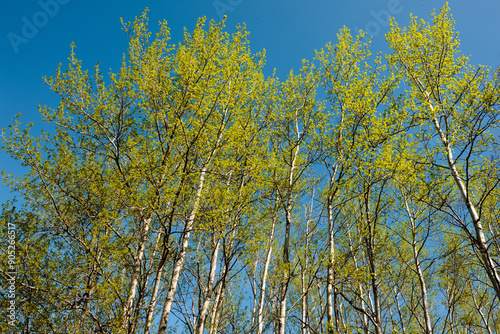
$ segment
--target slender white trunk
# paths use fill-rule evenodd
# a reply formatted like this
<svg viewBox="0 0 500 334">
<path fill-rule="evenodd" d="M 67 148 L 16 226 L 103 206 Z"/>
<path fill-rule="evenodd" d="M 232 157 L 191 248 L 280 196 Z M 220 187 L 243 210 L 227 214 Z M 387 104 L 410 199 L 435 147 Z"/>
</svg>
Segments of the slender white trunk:
<svg viewBox="0 0 500 334">
<path fill-rule="evenodd" d="M 475 207 L 470 198 L 465 185 L 456 168 L 455 162 L 450 142 L 441 128 L 434 107 L 431 102 L 431 97 L 429 91 L 423 91 L 426 97 L 430 110 L 434 116 L 432 120 L 435 128 L 439 135 L 446 152 L 446 157 L 450 173 L 452 176 L 471 217 L 476 233 L 475 243 L 479 250 L 482 259 L 483 265 L 495 291 L 498 299 L 500 300 L 500 277 L 496 269 L 496 267 L 488 251 L 488 245 L 483 230 L 482 223 Z M 422 90 L 424 87 L 418 79 L 417 80 Z"/>
<path fill-rule="evenodd" d="M 265 296 L 267 280 L 268 276 L 269 265 L 270 265 L 273 247 L 274 236 L 277 217 L 276 212 L 273 217 L 272 225 L 271 230 L 271 234 L 269 240 L 269 245 L 263 271 L 261 287 L 260 292 L 260 298 L 257 315 L 258 323 L 258 328 L 257 333 L 262 334 L 263 330 L 263 312 Z"/>
<path fill-rule="evenodd" d="M 150 302 L 147 313 L 144 334 L 149 334 L 152 322 L 154 311 L 156 304 L 160 285 L 162 273 L 163 273 L 163 265 L 159 267 L 158 266 L 157 272 L 155 278 L 152 296 Z M 161 237 L 161 233 L 158 233 L 158 236 L 156 244 L 158 244 L 158 242 Z M 155 246 L 155 250 L 156 252 L 156 248 Z"/>
<path fill-rule="evenodd" d="M 226 254 L 231 253 L 233 248 L 236 235 L 237 229 L 238 220 L 234 218 L 231 231 L 230 240 L 228 247 L 224 247 L 224 259 L 222 267 L 222 273 L 221 277 L 214 301 L 212 311 L 210 315 L 211 319 L 210 334 L 216 334 L 218 329 L 219 320 L 222 309 L 222 303 L 224 296 L 228 272 L 229 272 L 229 261 L 231 261 L 226 258 Z M 240 184 L 237 203 L 239 203 L 241 198 L 244 185 L 245 178 L 243 177 Z M 228 180 L 227 185 L 227 190 L 229 194 L 229 188 L 230 180 L 232 176 L 232 171 L 231 176 Z"/>
<path fill-rule="evenodd" d="M 380 298 L 378 288 L 378 279 L 375 267 L 374 259 L 373 261 L 372 268 L 373 269 L 372 276 L 372 290 L 374 302 L 376 322 L 374 325 L 375 325 L 375 332 L 378 334 L 382 334 L 382 322 L 381 311 Z"/>
<path fill-rule="evenodd" d="M 331 334 L 334 333 L 334 327 L 338 327 L 338 320 L 334 315 L 334 274 L 335 249 L 334 238 L 333 213 L 332 198 L 328 198 L 328 223 L 329 245 L 329 258 L 328 265 L 327 288 L 327 333 Z M 334 317 L 336 321 L 334 325 Z"/>
<path fill-rule="evenodd" d="M 279 303 L 278 324 L 279 330 L 278 334 L 285 334 L 286 316 L 287 306 L 287 298 L 288 288 L 291 276 L 291 266 L 289 256 L 290 248 L 290 244 L 291 214 L 290 205 L 287 205 L 286 214 L 285 240 L 283 248 L 283 275 L 281 283 L 281 297 Z"/>
<path fill-rule="evenodd" d="M 365 334 L 369 334 L 368 317 L 366 313 L 366 304 L 364 299 L 365 293 L 363 288 L 361 284 L 359 284 L 358 287 L 360 293 L 361 299 L 362 320 L 362 326 L 365 333 Z"/>
<path fill-rule="evenodd" d="M 367 334 L 369 333 L 368 320 L 364 297 L 365 293 L 361 283 L 359 283 L 358 286 L 359 294 L 361 301 L 361 317 L 363 332 Z M 358 270 L 359 266 L 357 260 L 354 250 L 352 246 L 352 240 L 351 235 L 349 230 L 348 229 L 349 247 L 351 254 L 353 254 L 353 259 L 356 270 Z"/>
<path fill-rule="evenodd" d="M 78 322 L 78 328 L 83 331 L 83 329 L 85 326 L 85 318 L 89 309 L 91 301 L 94 295 L 97 285 L 96 283 L 98 276 L 93 273 L 97 272 L 97 264 L 92 265 L 91 273 L 87 282 L 86 288 L 86 292 L 87 296 L 86 296 L 82 306 L 81 311 Z M 102 255 L 102 250 L 100 247 L 96 252 L 96 261 L 98 264 Z M 105 234 L 108 234 L 107 230 Z"/>
<path fill-rule="evenodd" d="M 338 320 L 334 314 L 334 283 L 334 269 L 335 253 L 334 232 L 333 209 L 333 197 L 334 185 L 336 176 L 338 169 L 338 164 L 334 166 L 333 174 L 330 178 L 330 193 L 327 199 L 328 228 L 329 255 L 328 264 L 327 289 L 327 333 L 332 334 L 334 331 L 334 316 L 335 318 L 335 326 L 338 331 Z"/>
<path fill-rule="evenodd" d="M 344 318 L 343 305 L 341 301 L 339 301 L 338 304 L 338 308 L 339 312 L 338 316 L 339 320 L 339 332 L 340 330 L 341 329 L 345 329 L 346 327 L 345 319 Z"/>
<path fill-rule="evenodd" d="M 396 287 L 396 285 L 395 282 L 393 286 L 394 296 L 396 303 L 398 314 L 400 320 L 401 330 L 402 328 L 402 333 L 406 333 L 406 331 L 403 319 L 402 312 L 400 305 L 399 299 L 398 297 L 398 293 Z"/>
<path fill-rule="evenodd" d="M 307 295 L 308 293 L 307 288 L 307 284 L 305 272 L 305 268 L 307 268 L 307 266 L 306 265 L 302 273 L 302 284 L 301 288 L 302 288 L 301 309 L 302 325 L 301 323 L 302 334 L 306 334 L 308 333 L 307 328 L 307 312 L 308 304 Z"/>
<path fill-rule="evenodd" d="M 417 229 L 415 220 L 411 212 L 407 199 L 405 197 L 405 208 L 408 217 L 411 223 L 412 229 L 412 244 L 413 258 L 415 266 L 415 271 L 418 277 L 421 290 L 422 298 L 422 304 L 424 315 L 426 334 L 433 334 L 432 325 L 430 317 L 430 312 L 428 304 L 428 299 L 426 285 L 423 273 L 418 255 L 419 255 L 418 247 L 416 239 L 416 229 Z"/>
<path fill-rule="evenodd" d="M 371 284 L 373 299 L 375 315 L 374 323 L 375 329 L 375 334 L 382 334 L 382 324 L 381 309 L 378 283 L 378 277 L 377 273 L 375 248 L 374 241 L 376 230 L 375 222 L 372 221 L 370 213 L 370 208 L 369 201 L 370 197 L 369 188 L 365 194 L 364 204 L 365 208 L 366 221 L 368 229 L 368 233 L 365 239 L 366 248 L 369 265 L 369 269 L 371 278 Z"/>
<path fill-rule="evenodd" d="M 132 322 L 132 326 L 130 332 L 132 333 L 136 333 L 136 329 L 139 322 L 139 312 L 143 309 L 145 302 L 146 304 L 145 298 L 145 294 L 143 293 L 140 298 L 139 303 L 140 307 L 136 308 L 134 321 Z M 155 294 L 156 282 L 157 275 L 155 278 L 155 286 L 153 291 L 153 295 L 151 299 L 148 308 L 147 320 L 149 317 L 149 311 L 154 312 L 154 303 L 151 303 L 156 300 L 157 290 Z M 154 259 L 158 248 L 158 244 L 161 238 L 161 234 L 162 234 L 161 230 L 158 231 L 154 246 L 153 251 L 151 255 L 151 259 Z M 148 325 L 146 319 L 146 323 L 143 330 L 148 331 L 151 324 Z M 145 280 L 148 282 L 152 274 L 148 274 Z M 153 308 L 151 311 L 151 304 L 153 304 Z"/>
<path fill-rule="evenodd" d="M 306 271 L 309 267 L 308 255 L 309 249 L 309 228 L 310 216 L 312 213 L 312 207 L 314 196 L 314 191 L 311 200 L 311 206 L 309 214 L 306 213 L 306 231 L 305 236 L 306 234 L 305 247 L 305 257 L 301 275 L 301 287 L 302 293 L 301 304 L 302 310 L 301 308 L 302 323 L 301 328 L 302 326 L 302 334 L 308 334 L 308 327 L 307 329 L 308 321 L 308 284 L 307 280 Z"/>
<path fill-rule="evenodd" d="M 138 247 L 136 253 L 134 257 L 134 262 L 132 270 L 132 276 L 131 281 L 129 286 L 128 297 L 127 301 L 124 308 L 123 315 L 124 313 L 123 327 L 127 333 L 129 332 L 130 322 L 133 311 L 133 307 L 138 283 L 139 279 L 140 271 L 144 254 L 146 241 L 148 234 L 151 221 L 150 217 L 143 220 L 143 226 L 140 237 Z"/>
<path fill-rule="evenodd" d="M 190 234 L 200 206 L 201 200 L 207 169 L 206 164 L 201 170 L 199 182 L 192 210 L 188 219 L 184 227 L 185 231 L 181 243 L 181 248 L 179 252 L 173 268 L 172 276 L 166 299 L 159 324 L 158 334 L 166 334 L 168 320 L 173 303 L 174 298 L 181 272 L 183 267 L 189 243 Z"/>
<path fill-rule="evenodd" d="M 285 210 L 285 237 L 283 249 L 283 266 L 284 266 L 282 283 L 281 286 L 281 299 L 279 305 L 279 313 L 278 317 L 279 327 L 279 334 L 285 334 L 287 296 L 289 283 L 291 276 L 290 249 L 291 228 L 292 222 L 292 191 L 295 168 L 300 147 L 298 144 L 293 154 L 288 177 L 288 192 L 286 200 L 287 202 Z M 296 123 L 298 140 L 300 135 L 298 129 L 298 123 Z"/>
<path fill-rule="evenodd" d="M 219 307 L 219 301 L 220 303 L 223 287 L 223 282 L 221 281 L 216 291 L 216 294 L 214 300 L 213 307 L 210 313 L 210 330 L 209 334 L 215 334 L 217 333 L 218 323 L 218 319 L 217 319 Z"/>
<path fill-rule="evenodd" d="M 222 309 L 222 303 L 224 296 L 225 287 L 227 274 L 228 274 L 228 267 L 224 264 L 222 272 L 222 279 L 217 290 L 216 296 L 214 300 L 213 307 L 210 317 L 211 319 L 210 334 L 216 334 L 218 329 L 219 320 Z"/>
<path fill-rule="evenodd" d="M 145 326 L 144 334 L 149 334 L 152 322 L 154 311 L 156 305 L 161 279 L 162 274 L 163 272 L 163 268 L 158 268 L 157 273 L 155 278 L 155 282 L 151 299 L 150 304 L 148 308 L 147 316 Z"/>
<path fill-rule="evenodd" d="M 218 255 L 220 244 L 220 240 L 218 240 L 215 245 L 212 255 L 210 267 L 210 271 L 208 279 L 207 285 L 204 290 L 203 295 L 204 301 L 200 313 L 198 317 L 198 322 L 196 327 L 195 334 L 203 334 L 204 328 L 205 323 L 208 312 L 208 310 L 213 292 L 213 287 L 218 259 Z"/>
<path fill-rule="evenodd" d="M 500 276 L 499 276 L 494 263 L 488 251 L 488 246 L 484 234 L 481 220 L 474 205 L 470 199 L 463 181 L 460 176 L 456 168 L 450 144 L 442 130 L 436 117 L 433 120 L 434 125 L 440 136 L 443 144 L 446 149 L 446 155 L 450 172 L 461 194 L 462 199 L 466 206 L 472 219 L 476 234 L 475 242 L 480 252 L 486 272 L 489 277 L 498 298 L 500 299 Z"/>
<path fill-rule="evenodd" d="M 253 297 L 252 316 L 252 320 L 251 325 L 252 331 L 255 327 L 256 329 L 257 317 L 258 297 L 257 290 L 256 292 L 257 286 L 257 282 L 256 278 L 257 274 L 257 270 L 259 262 L 256 258 L 255 260 L 253 274 L 251 280 L 251 287 L 254 298 Z"/>
</svg>

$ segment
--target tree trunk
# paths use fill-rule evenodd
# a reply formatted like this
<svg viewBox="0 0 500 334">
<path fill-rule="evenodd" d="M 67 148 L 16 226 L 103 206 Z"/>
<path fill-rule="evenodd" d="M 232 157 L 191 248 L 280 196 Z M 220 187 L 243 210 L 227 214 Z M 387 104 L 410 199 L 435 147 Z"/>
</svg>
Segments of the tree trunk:
<svg viewBox="0 0 500 334">
<path fill-rule="evenodd" d="M 291 276 L 290 246 L 292 218 L 292 191 L 294 180 L 294 174 L 296 166 L 296 162 L 300 147 L 298 144 L 293 153 L 293 157 L 291 163 L 288 177 L 286 205 L 285 210 L 285 238 L 283 248 L 283 264 L 284 268 L 283 273 L 283 277 L 281 287 L 281 297 L 279 305 L 279 313 L 278 317 L 279 325 L 279 334 L 285 334 L 287 296 L 288 288 Z M 297 128 L 297 136 L 300 136 Z"/>
<path fill-rule="evenodd" d="M 311 205 L 309 213 L 305 217 L 306 221 L 305 246 L 304 264 L 302 268 L 301 279 L 301 288 L 302 292 L 301 301 L 301 309 L 302 325 L 301 323 L 302 334 L 306 334 L 309 332 L 308 329 L 308 291 L 309 291 L 306 273 L 306 271 L 309 267 L 309 263 L 308 259 L 309 255 L 309 226 L 310 216 L 312 213 L 312 207 L 314 196 L 314 191 L 311 200 Z"/>
<path fill-rule="evenodd" d="M 154 311 L 156 304 L 160 285 L 162 273 L 163 273 L 163 265 L 161 264 L 157 269 L 157 270 L 155 278 L 153 290 L 150 302 L 148 307 L 145 325 L 144 334 L 148 334 L 150 333 L 150 329 L 152 322 Z M 161 233 L 158 233 L 158 241 L 161 236 Z M 165 234 L 164 237 L 166 237 Z M 155 249 L 156 251 L 156 246 Z"/>
<path fill-rule="evenodd" d="M 470 199 L 465 185 L 456 168 L 455 162 L 452 151 L 450 142 L 441 128 L 437 116 L 432 119 L 434 126 L 440 137 L 442 143 L 446 151 L 446 157 L 449 170 L 461 195 L 463 201 L 467 208 L 472 220 L 475 229 L 476 235 L 474 242 L 481 255 L 483 265 L 495 291 L 498 299 L 500 300 L 500 276 L 499 276 L 494 263 L 488 251 L 488 245 L 483 230 L 482 223 L 475 207 Z M 424 91 L 429 106 L 433 115 L 436 115 L 431 100 L 429 91 Z"/>
<path fill-rule="evenodd" d="M 134 262 L 132 270 L 131 280 L 128 293 L 128 298 L 123 311 L 124 317 L 122 326 L 128 334 L 131 324 L 130 322 L 133 311 L 133 307 L 138 283 L 139 279 L 140 271 L 144 254 L 146 241 L 148 236 L 149 229 L 151 221 L 151 216 L 143 220 L 143 227 L 141 233 L 138 247 L 136 253 L 134 257 Z"/>
<path fill-rule="evenodd" d="M 376 231 L 376 221 L 372 221 L 370 210 L 370 189 L 369 186 L 365 193 L 364 204 L 365 215 L 367 227 L 368 229 L 367 234 L 365 237 L 365 242 L 370 273 L 374 307 L 375 315 L 374 323 L 375 329 L 375 334 L 382 334 L 382 322 L 380 300 L 378 285 L 379 285 L 376 265 L 374 240 Z"/>
<path fill-rule="evenodd" d="M 412 227 L 412 246 L 413 258 L 415 266 L 415 271 L 418 277 L 421 291 L 422 304 L 424 315 L 426 334 L 433 334 L 432 325 L 430 317 L 430 312 L 428 304 L 427 290 L 425 281 L 421 267 L 420 261 L 418 256 L 419 252 L 417 248 L 416 237 L 416 223 L 414 218 L 410 210 L 407 199 L 405 197 L 405 208 Z"/>
<path fill-rule="evenodd" d="M 257 327 L 257 312 L 258 304 L 257 283 L 257 279 L 256 279 L 259 260 L 255 259 L 254 267 L 253 270 L 253 274 L 251 278 L 249 276 L 253 297 L 252 313 L 251 328 L 252 330 Z"/>
<path fill-rule="evenodd" d="M 359 294 L 361 301 L 361 308 L 360 306 L 361 316 L 362 326 L 364 334 L 368 334 L 369 332 L 368 322 L 368 318 L 364 299 L 365 293 L 361 283 L 359 283 L 358 286 Z M 356 270 L 358 270 L 359 266 L 357 260 L 354 250 L 352 246 L 352 240 L 350 232 L 348 230 L 349 249 L 351 254 L 353 254 L 353 259 Z"/>
<path fill-rule="evenodd" d="M 307 299 L 308 291 L 306 277 L 305 272 L 305 268 L 307 268 L 307 266 L 306 265 L 302 274 L 302 284 L 301 288 L 302 288 L 301 309 L 301 318 L 302 316 L 301 322 L 302 320 L 301 326 L 302 334 L 307 334 L 308 332 L 307 328 L 308 314 L 308 297 Z"/>
<path fill-rule="evenodd" d="M 257 334 L 262 334 L 263 328 L 263 313 L 264 303 L 268 273 L 272 253 L 274 237 L 276 223 L 277 221 L 277 213 L 275 212 L 273 217 L 271 230 L 271 234 L 269 240 L 269 245 L 263 271 L 261 287 L 260 292 L 260 298 L 257 315 L 258 323 L 258 327 Z"/>
<path fill-rule="evenodd" d="M 213 292 L 213 288 L 216 271 L 217 264 L 218 260 L 218 255 L 220 243 L 220 240 L 217 240 L 215 246 L 215 247 L 212 253 L 211 261 L 210 266 L 210 271 L 207 284 L 203 292 L 203 296 L 204 300 L 200 313 L 198 317 L 198 321 L 196 327 L 195 334 L 203 334 L 204 328 L 205 323 L 208 312 L 208 310 Z"/>
<path fill-rule="evenodd" d="M 222 303 L 224 296 L 224 294 L 226 283 L 228 271 L 228 265 L 224 263 L 222 271 L 222 277 L 217 290 L 213 305 L 212 311 L 210 316 L 211 320 L 210 330 L 210 334 L 217 334 L 218 326 L 222 309 Z"/>
<path fill-rule="evenodd" d="M 174 264 L 171 280 L 161 317 L 158 332 L 158 334 L 166 334 L 168 320 L 180 276 L 184 263 L 189 243 L 190 234 L 200 206 L 201 200 L 207 168 L 206 165 L 201 170 L 199 182 L 192 210 L 188 219 L 184 227 L 184 234 L 182 238 L 181 245 L 177 258 Z"/>
<path fill-rule="evenodd" d="M 83 331 L 85 327 L 85 318 L 90 307 L 90 303 L 95 291 L 97 284 L 97 280 L 98 276 L 95 274 L 98 267 L 98 265 L 94 264 L 91 266 L 93 267 L 89 276 L 86 287 L 86 295 L 84 294 L 81 298 L 85 298 L 81 307 L 82 311 L 79 317 L 78 324 L 78 328 Z M 96 259 L 97 263 L 100 259 L 102 254 L 102 249 L 98 249 L 96 253 Z"/>
<path fill-rule="evenodd" d="M 334 327 L 338 332 L 338 321 L 337 312 L 334 312 L 334 304 L 336 305 L 335 291 L 334 272 L 335 251 L 334 234 L 333 212 L 333 208 L 332 204 L 333 198 L 329 197 L 328 200 L 328 224 L 329 246 L 328 276 L 327 277 L 327 334 L 334 334 Z"/>
<path fill-rule="evenodd" d="M 404 323 L 402 312 L 400 304 L 398 297 L 398 293 L 397 291 L 395 282 L 393 280 L 393 286 L 394 296 L 398 313 L 402 333 L 406 333 L 406 329 Z"/>
</svg>

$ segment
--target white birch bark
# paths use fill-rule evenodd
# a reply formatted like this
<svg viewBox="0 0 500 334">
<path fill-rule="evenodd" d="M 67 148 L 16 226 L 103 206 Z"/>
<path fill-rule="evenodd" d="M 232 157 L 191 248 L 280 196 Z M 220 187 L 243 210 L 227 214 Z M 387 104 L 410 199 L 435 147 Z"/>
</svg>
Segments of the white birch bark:
<svg viewBox="0 0 500 334">
<path fill-rule="evenodd" d="M 152 322 L 154 310 L 156 305 L 161 279 L 161 278 L 163 271 L 163 266 L 159 267 L 158 267 L 155 278 L 153 290 L 151 299 L 148 307 L 145 325 L 144 334 L 149 334 Z M 158 233 L 158 236 L 156 244 L 158 244 L 158 242 L 161 237 L 161 233 Z M 156 246 L 155 249 L 156 251 Z"/>
<path fill-rule="evenodd" d="M 450 142 L 440 125 L 436 111 L 432 103 L 431 93 L 427 90 L 420 80 L 416 77 L 414 75 L 407 65 L 403 62 L 402 64 L 405 68 L 411 78 L 417 86 L 420 91 L 425 97 L 426 101 L 433 116 L 432 121 L 434 127 L 439 135 L 442 144 L 445 150 L 445 157 L 447 161 L 449 171 L 461 195 L 461 197 L 472 219 L 474 227 L 476 233 L 475 244 L 478 247 L 485 270 L 490 280 L 498 298 L 500 301 L 500 277 L 497 271 L 494 263 L 488 251 L 488 247 L 486 239 L 484 235 L 482 224 L 476 209 L 470 198 L 466 187 L 457 169 Z"/>
<path fill-rule="evenodd" d="M 127 301 L 124 308 L 123 315 L 124 313 L 123 327 L 128 333 L 129 331 L 130 322 L 133 310 L 133 306 L 135 298 L 139 277 L 145 249 L 145 246 L 148 234 L 151 221 L 151 216 L 143 220 L 143 226 L 140 237 L 138 248 L 134 257 L 134 264 L 132 270 L 132 276 L 131 281 L 129 286 L 128 297 Z"/>
<path fill-rule="evenodd" d="M 220 239 L 216 243 L 215 248 L 212 253 L 209 275 L 207 285 L 204 290 L 203 295 L 204 299 L 202 307 L 200 313 L 198 317 L 198 321 L 196 327 L 195 334 L 203 334 L 206 318 L 208 313 L 208 309 L 211 301 L 211 297 L 213 293 L 213 287 L 218 259 L 218 255 L 220 244 Z"/>
<path fill-rule="evenodd" d="M 426 333 L 427 334 L 433 334 L 432 325 L 430 317 L 430 312 L 428 304 L 428 300 L 426 284 L 420 262 L 418 246 L 416 240 L 416 224 L 415 219 L 411 211 L 409 206 L 408 201 L 405 196 L 404 200 L 406 212 L 411 224 L 412 230 L 412 247 L 413 257 L 415 268 L 415 273 L 417 274 L 419 281 L 421 293 L 422 303 Z"/>
<path fill-rule="evenodd" d="M 228 267 L 224 264 L 222 272 L 222 280 L 221 280 L 214 300 L 213 307 L 212 311 L 210 315 L 211 321 L 210 330 L 210 334 L 216 334 L 218 329 L 219 322 L 220 316 L 222 309 L 222 302 L 224 297 L 225 287 L 228 271 Z"/>
<path fill-rule="evenodd" d="M 283 261 L 284 269 L 281 287 L 281 299 L 279 303 L 279 312 L 278 316 L 279 330 L 279 334 L 285 334 L 286 316 L 287 307 L 286 309 L 289 282 L 290 278 L 290 239 L 292 219 L 292 207 L 291 190 L 290 189 L 287 197 L 287 202 L 285 210 L 285 239 L 283 249 Z M 299 146 L 297 146 L 294 153 L 289 173 L 288 184 L 289 190 L 293 185 L 293 180 L 295 169 L 295 165 L 299 150 Z"/>
<path fill-rule="evenodd" d="M 361 301 L 361 313 L 362 327 L 365 334 L 369 334 L 368 319 L 367 312 L 364 299 L 365 293 L 361 283 L 359 283 L 358 286 L 359 294 Z M 352 255 L 353 253 L 353 260 L 356 270 L 360 269 L 359 268 L 358 262 L 353 248 L 352 245 L 352 240 L 351 236 L 350 231 L 348 231 L 349 245 L 349 249 L 351 253 Z"/>
<path fill-rule="evenodd" d="M 394 284 L 393 286 L 394 296 L 396 303 L 398 314 L 400 321 L 400 322 L 402 333 L 406 333 L 406 330 L 403 319 L 402 312 L 398 296 L 399 295 L 397 291 L 395 282 L 392 283 Z"/>
<path fill-rule="evenodd" d="M 333 334 L 334 330 L 334 318 L 335 320 L 335 326 L 338 330 L 338 320 L 334 315 L 334 274 L 335 249 L 334 236 L 333 208 L 332 203 L 333 199 L 330 197 L 328 200 L 328 224 L 329 246 L 328 276 L 327 277 L 327 333 Z"/>
<path fill-rule="evenodd" d="M 260 293 L 260 299 L 258 307 L 257 318 L 258 323 L 257 330 L 257 334 L 262 334 L 263 330 L 263 312 L 264 304 L 268 274 L 269 267 L 271 260 L 272 252 L 273 248 L 274 236 L 277 217 L 275 212 L 273 218 L 271 230 L 271 234 L 269 240 L 269 245 L 263 271 L 262 278 Z"/>
<path fill-rule="evenodd" d="M 496 267 L 488 251 L 488 245 L 483 230 L 482 223 L 475 207 L 470 198 L 465 185 L 460 175 L 457 171 L 450 142 L 441 128 L 433 106 L 430 99 L 430 93 L 425 91 L 426 98 L 434 118 L 432 120 L 435 128 L 439 135 L 446 152 L 446 157 L 450 173 L 451 174 L 472 219 L 476 234 L 475 243 L 479 250 L 482 259 L 483 265 L 495 291 L 498 299 L 500 299 L 500 277 L 496 269 Z"/>
<path fill-rule="evenodd" d="M 199 209 L 207 170 L 206 164 L 201 171 L 198 185 L 192 210 L 184 228 L 185 232 L 181 242 L 181 248 L 174 265 L 172 276 L 165 303 L 163 309 L 158 330 L 158 334 L 166 334 L 168 320 L 173 303 L 174 298 L 180 276 L 184 263 L 189 243 L 190 234 Z"/>
<path fill-rule="evenodd" d="M 173 268 L 172 276 L 165 303 L 163 308 L 158 331 L 157 334 L 166 334 L 168 319 L 170 314 L 181 272 L 183 268 L 189 242 L 190 234 L 194 224 L 201 202 L 206 174 L 211 161 L 218 149 L 223 135 L 223 130 L 225 125 L 224 120 L 228 112 L 228 107 L 225 107 L 223 121 L 219 129 L 217 139 L 209 156 L 203 166 L 201 170 L 192 210 L 184 227 L 185 232 L 181 242 L 181 248 L 179 252 Z"/>
</svg>

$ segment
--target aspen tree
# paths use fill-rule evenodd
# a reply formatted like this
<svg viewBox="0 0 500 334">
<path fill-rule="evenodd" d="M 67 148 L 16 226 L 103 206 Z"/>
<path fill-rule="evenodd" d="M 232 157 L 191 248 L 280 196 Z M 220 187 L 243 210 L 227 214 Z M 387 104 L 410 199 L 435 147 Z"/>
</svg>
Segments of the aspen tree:
<svg viewBox="0 0 500 334">
<path fill-rule="evenodd" d="M 487 156 L 488 145 L 494 142 L 493 133 L 498 130 L 498 102 L 500 98 L 500 84 L 498 76 L 485 67 L 470 65 L 468 58 L 460 53 L 458 36 L 454 29 L 454 21 L 448 13 L 450 8 L 445 4 L 439 14 L 432 13 L 432 22 L 419 21 L 413 16 L 408 28 L 402 29 L 393 21 L 386 39 L 393 51 L 388 57 L 395 71 L 399 71 L 409 84 L 406 121 L 410 124 L 414 124 L 422 139 L 422 146 L 429 153 L 425 162 L 432 169 L 446 169 L 470 216 L 472 232 L 466 224 L 461 229 L 471 238 L 472 246 L 479 251 L 482 265 L 498 298 L 500 298 L 500 278 L 496 255 L 492 253 L 490 245 L 497 238 L 489 239 L 486 227 L 490 223 L 481 219 L 481 213 L 484 201 L 489 197 L 500 182 L 489 183 L 479 182 L 492 172 Z"/>
</svg>

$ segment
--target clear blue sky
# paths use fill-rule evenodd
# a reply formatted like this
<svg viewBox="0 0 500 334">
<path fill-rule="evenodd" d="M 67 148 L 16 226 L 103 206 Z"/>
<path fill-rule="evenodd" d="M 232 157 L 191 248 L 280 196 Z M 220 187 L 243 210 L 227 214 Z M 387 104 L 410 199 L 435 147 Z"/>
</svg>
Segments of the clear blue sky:
<svg viewBox="0 0 500 334">
<path fill-rule="evenodd" d="M 174 44 L 181 38 L 184 26 L 192 31 L 197 19 L 202 16 L 219 21 L 225 13 L 228 17 L 226 25 L 231 32 L 238 23 L 245 22 L 249 31 L 252 51 L 256 52 L 265 48 L 267 52 L 267 63 L 265 73 L 270 74 L 276 67 L 278 76 L 284 77 L 291 68 L 298 69 L 302 59 L 313 59 L 315 49 L 320 49 L 329 41 L 335 42 L 338 30 L 344 25 L 352 29 L 366 29 L 373 37 L 374 49 L 384 50 L 384 34 L 388 29 L 386 17 L 389 12 L 402 25 L 406 25 L 410 12 L 428 21 L 433 8 L 440 9 L 446 1 L 414 0 L 313 0 L 307 1 L 285 0 L 152 0 L 148 1 L 116 0 L 103 1 L 89 0 L 24 0 L 20 1 L 3 1 L 0 27 L 0 129 L 8 126 L 14 115 L 22 112 L 22 123 L 35 122 L 37 132 L 43 127 L 37 108 L 38 104 L 56 107 L 58 103 L 57 96 L 42 82 L 42 77 L 54 75 L 59 63 L 67 64 L 71 42 L 75 42 L 77 58 L 82 59 L 84 67 L 90 69 L 99 61 L 102 72 L 108 72 L 109 67 L 115 71 L 119 68 L 122 53 L 127 49 L 127 35 L 121 30 L 120 17 L 129 22 L 148 6 L 151 29 L 156 29 L 158 21 L 166 19 L 170 27 Z M 450 2 L 451 11 L 456 21 L 462 44 L 462 51 L 471 57 L 472 62 L 497 67 L 500 62 L 500 0 L 482 0 L 472 1 L 458 0 Z M 25 171 L 1 150 L 0 155 L 0 169 L 5 169 L 9 173 L 20 175 Z M 0 204 L 12 197 L 7 187 L 0 185 Z"/>
</svg>

